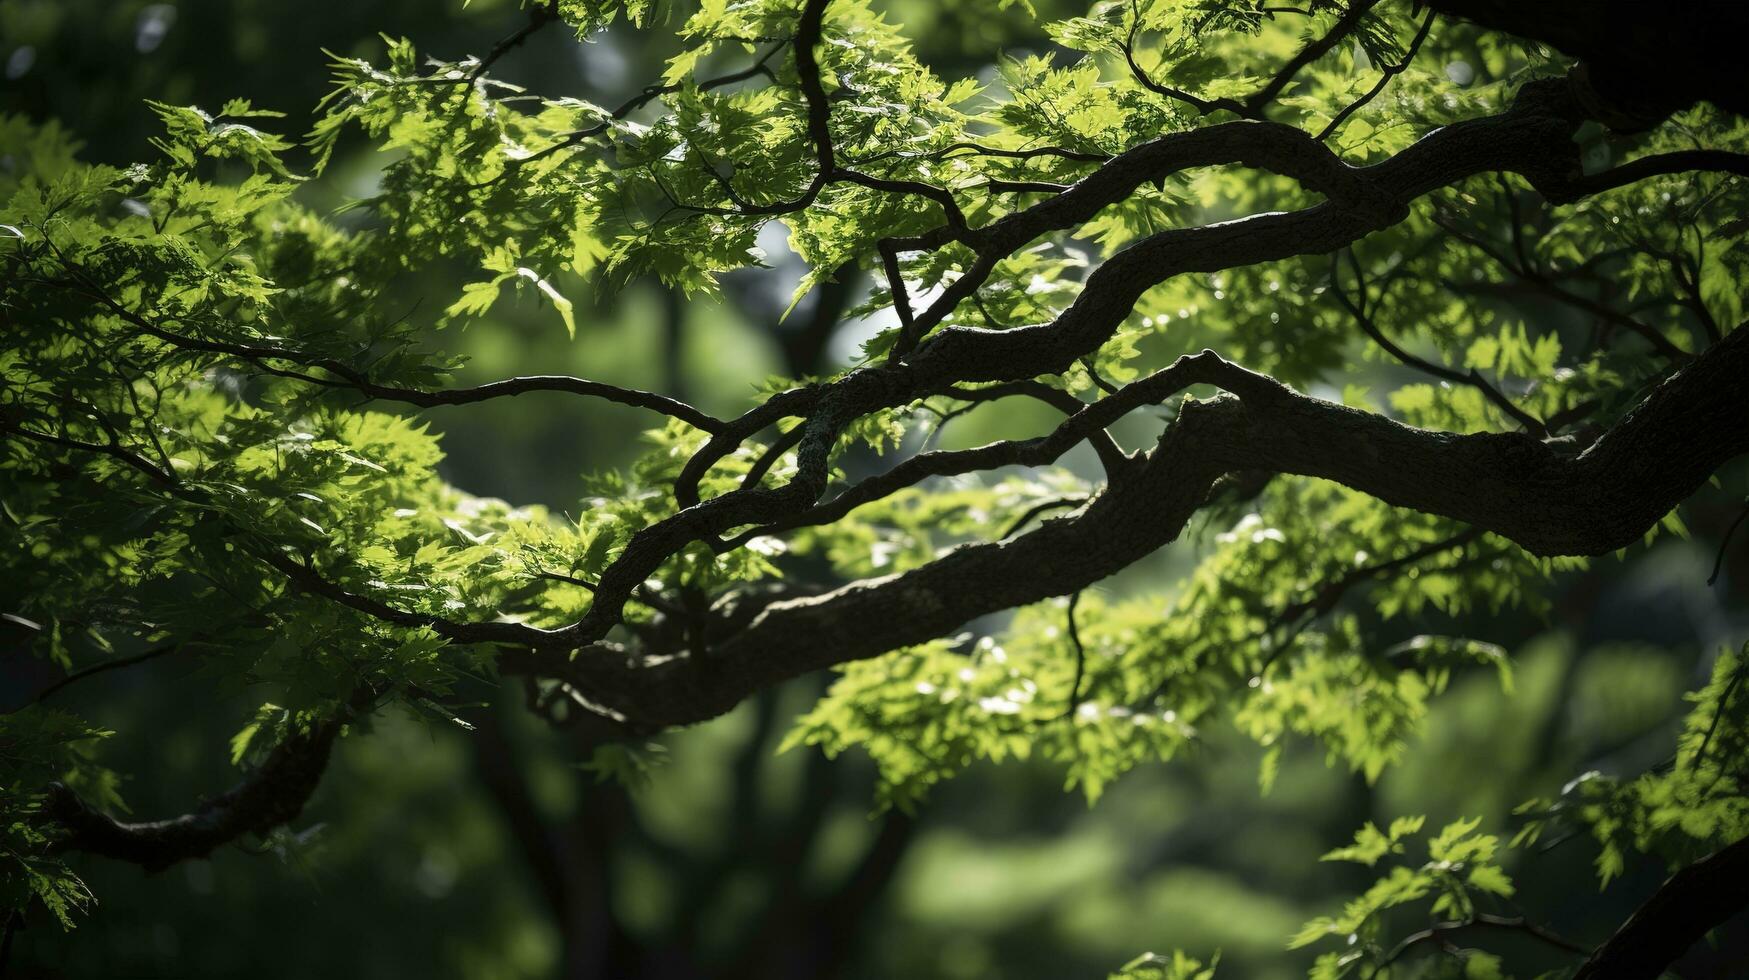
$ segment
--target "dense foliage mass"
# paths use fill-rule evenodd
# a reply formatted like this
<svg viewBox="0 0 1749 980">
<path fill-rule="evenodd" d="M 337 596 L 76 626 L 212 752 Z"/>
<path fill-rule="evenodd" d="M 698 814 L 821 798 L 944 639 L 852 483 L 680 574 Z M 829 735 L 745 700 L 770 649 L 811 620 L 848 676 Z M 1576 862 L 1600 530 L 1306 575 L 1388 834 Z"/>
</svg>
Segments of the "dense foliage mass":
<svg viewBox="0 0 1749 980">
<path fill-rule="evenodd" d="M 448 722 L 472 678 L 519 678 L 531 712 L 591 736 L 597 770 L 636 777 L 649 738 L 721 715 L 755 692 L 826 667 L 840 674 L 786 744 L 869 754 L 882 776 L 875 806 L 909 809 L 976 761 L 1043 757 L 1091 802 L 1130 769 L 1181 755 L 1223 724 L 1264 745 L 1263 792 L 1295 740 L 1371 781 L 1397 762 L 1454 674 L 1492 671 L 1511 690 L 1514 653 L 1478 636 L 1428 628 L 1513 608 L 1545 613 L 1553 581 L 1592 562 L 1633 562 L 1656 536 L 1685 533 L 1680 506 L 1698 495 L 1729 499 L 1748 440 L 1749 131 L 1739 82 L 1675 48 L 1651 54 L 1580 2 L 1561 24 L 1490 2 L 1111 0 L 1041 28 L 1038 47 L 969 78 L 939 78 L 871 0 L 705 0 L 663 21 L 646 1 L 556 0 L 482 56 L 445 62 L 389 36 L 374 60 L 339 56 L 314 131 L 301 138 L 244 98 L 209 108 L 153 103 L 162 127 L 146 162 L 122 168 L 83 162 L 66 125 L 0 118 L 0 517 L 8 628 L 69 676 L 0 721 L 0 871 L 8 922 L 45 911 L 73 929 L 95 899 L 67 861 L 78 851 L 161 869 L 254 834 L 284 846 L 339 737 L 368 737 L 372 716 L 395 704 Z M 1377 882 L 1282 942 L 1314 951 L 1313 977 L 1530 975 L 1510 957 L 1527 938 L 1585 977 L 1652 976 L 1749 899 L 1745 657 L 1721 650 L 1663 764 L 1638 775 L 1580 775 L 1509 829 L 1402 815 L 1326 855 L 1372 869 Z M 761 262 L 774 229 L 808 264 L 791 306 L 862 268 L 878 283 L 858 311 L 876 326 L 856 360 L 818 377 L 750 378 L 742 413 L 723 419 L 670 396 L 562 375 L 454 387 L 453 331 L 514 301 L 549 307 L 552 331 L 589 332 L 578 289 L 610 291 L 647 277 L 696 295 Z M 101 730 L 50 696 L 81 676 L 168 655 L 190 659 L 255 712 L 228 747 L 242 781 L 169 820 L 131 824 Z M 437 476 L 442 450 L 415 410 L 521 396 L 599 399 L 649 411 L 643 458 L 591 477 L 591 495 L 563 513 L 474 496 Z M 1641 852 L 1667 857 L 1675 875 L 1603 946 L 1576 945 L 1514 905 L 1510 853 L 1557 834 L 1593 839 L 1601 884 Z M 584 40 L 616 24 L 677 31 L 683 49 L 621 106 L 522 90 L 493 74 L 536 31 L 571 30 Z M 956 419 L 1020 401 L 1061 413 L 1055 428 L 972 448 L 931 448 Z M 378 183 L 339 212 L 313 207 L 300 190 L 352 143 L 378 154 Z M 1166 592 L 1087 591 L 1187 534 L 1201 541 L 1195 570 Z M 1220 970 L 1208 950 L 1140 957 L 1122 975 L 1200 980 Z M 473 272 L 414 310 L 388 302 L 404 278 L 445 262 Z M 1723 8 L 1663 25 L 1703 55 L 1746 16 Z M 1658 85 L 1624 79 L 1659 58 Z"/>
</svg>

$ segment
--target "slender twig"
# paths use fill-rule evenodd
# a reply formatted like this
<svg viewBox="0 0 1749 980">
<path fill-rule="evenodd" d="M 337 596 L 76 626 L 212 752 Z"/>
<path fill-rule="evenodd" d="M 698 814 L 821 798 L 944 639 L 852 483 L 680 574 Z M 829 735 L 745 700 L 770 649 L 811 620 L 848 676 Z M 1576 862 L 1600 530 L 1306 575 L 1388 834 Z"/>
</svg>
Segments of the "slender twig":
<svg viewBox="0 0 1749 980">
<path fill-rule="evenodd" d="M 1099 372 L 1093 357 L 1090 355 L 1081 359 L 1081 363 L 1093 384 L 1108 395 L 1116 394 L 1119 390 L 1117 386 L 1106 380 Z"/>
<path fill-rule="evenodd" d="M 536 573 L 537 578 L 545 580 L 554 581 L 579 587 L 591 593 L 597 591 L 597 584 L 579 577 L 561 573 L 546 571 L 541 571 Z"/>
<path fill-rule="evenodd" d="M 624 119 L 659 98 L 683 90 L 683 83 L 648 86 L 608 113 L 607 118 L 600 123 L 564 134 L 554 143 L 508 164 L 506 173 L 576 145 L 608 131 L 613 123 Z M 696 82 L 696 88 L 707 91 L 744 81 L 762 74 L 771 75 L 768 61 L 786 46 L 780 43 L 767 50 L 748 68 Z M 487 183 L 502 178 L 502 174 Z"/>
<path fill-rule="evenodd" d="M 964 230 L 967 226 L 966 219 L 951 192 L 944 188 L 918 181 L 883 178 L 846 168 L 836 168 L 829 172 L 829 178 L 888 192 L 921 196 L 933 201 L 943 209 L 950 227 Z"/>
<path fill-rule="evenodd" d="M 1749 660 L 1740 660 L 1736 665 L 1731 679 L 1721 695 L 1702 741 L 1698 747 L 1694 757 L 1688 765 L 1690 769 L 1696 768 L 1704 761 L 1710 745 L 1731 702 L 1737 691 L 1743 684 L 1745 677 L 1749 677 Z"/>
<path fill-rule="evenodd" d="M 1699 253 L 1691 267 L 1688 255 L 1673 253 L 1666 257 L 1673 277 L 1682 291 L 1683 298 L 1681 304 L 1689 309 L 1700 323 L 1710 343 L 1716 344 L 1723 336 L 1721 327 L 1705 300 L 1700 285 L 1700 273 L 1705 261 L 1705 238 L 1697 235 Z"/>
<path fill-rule="evenodd" d="M 1261 116 L 1263 109 L 1275 100 L 1301 69 L 1320 58 L 1354 30 L 1360 22 L 1380 0 L 1355 0 L 1325 35 L 1303 48 L 1263 87 L 1244 102 L 1247 115 Z"/>
<path fill-rule="evenodd" d="M 1067 633 L 1075 655 L 1075 670 L 1069 698 L 1063 717 L 1065 721 L 1072 720 L 1079 706 L 1081 699 L 1081 692 L 1085 671 L 1086 652 L 1079 631 L 1076 616 L 1076 609 L 1082 593 L 1078 591 L 1070 595 L 1066 608 Z"/>
<path fill-rule="evenodd" d="M 1027 193 L 1060 194 L 1070 189 L 1071 185 L 1045 181 L 1027 180 L 1012 180 L 993 178 L 988 178 L 980 188 L 999 193 Z"/>
<path fill-rule="evenodd" d="M 1319 617 L 1329 612 L 1348 591 L 1359 583 L 1415 564 L 1448 551 L 1464 547 L 1480 538 L 1484 531 L 1472 527 L 1450 537 L 1430 543 L 1396 558 L 1357 567 L 1326 583 L 1310 595 L 1281 609 L 1264 628 L 1259 639 L 1271 636 L 1275 630 L 1288 626 L 1294 628 L 1288 637 L 1274 646 L 1259 665 L 1257 676 L 1264 676 L 1307 627 Z"/>
<path fill-rule="evenodd" d="M 1709 586 L 1714 585 L 1720 577 L 1728 547 L 1733 536 L 1739 527 L 1749 515 L 1749 501 L 1746 501 L 1744 507 L 1726 531 L 1721 540 L 1712 570 L 1707 580 Z"/>
<path fill-rule="evenodd" d="M 899 321 L 899 331 L 888 357 L 888 364 L 895 363 L 915 345 L 916 339 L 913 312 L 908 293 L 903 277 L 897 250 L 891 239 L 883 239 L 877 245 L 892 298 L 893 309 Z"/>
<path fill-rule="evenodd" d="M 1446 937 L 1452 933 L 1479 929 L 1519 933 L 1576 956 L 1584 956 L 1592 952 L 1589 948 L 1565 938 L 1545 927 L 1529 921 L 1522 917 L 1505 917 L 1483 913 L 1478 913 L 1466 919 L 1437 923 L 1405 938 L 1384 957 L 1381 966 L 1393 963 L 1415 947 L 1425 943 L 1445 943 Z"/>
<path fill-rule="evenodd" d="M 1464 373 L 1432 362 L 1408 352 L 1389 338 L 1377 325 L 1368 312 L 1367 286 L 1361 265 L 1353 247 L 1346 250 L 1356 282 L 1358 297 L 1351 299 L 1342 286 L 1339 260 L 1332 258 L 1330 295 L 1351 314 L 1362 331 L 1391 356 L 1405 365 L 1446 381 L 1473 387 L 1525 429 L 1540 437 L 1547 435 L 1548 429 L 1544 422 L 1519 407 L 1474 369 Z"/>
<path fill-rule="evenodd" d="M 1035 518 L 1049 511 L 1077 507 L 1085 503 L 1088 499 L 1083 496 L 1069 496 L 1045 501 L 1033 505 L 1016 517 L 1002 533 L 998 536 L 998 540 L 1004 540 L 1011 537 Z"/>
<path fill-rule="evenodd" d="M 463 79 L 458 80 L 459 84 L 473 84 L 479 81 L 490 67 L 512 50 L 526 42 L 530 37 L 558 18 L 558 0 L 547 0 L 529 8 L 527 23 L 512 33 L 500 39 Z"/>
<path fill-rule="evenodd" d="M 710 433 L 719 431 L 727 424 L 680 400 L 656 393 L 570 376 L 523 376 L 465 388 L 429 390 L 377 383 L 362 372 L 333 358 L 270 344 L 210 340 L 181 333 L 120 304 L 88 278 L 76 265 L 66 264 L 78 283 L 43 281 L 76 291 L 93 299 L 143 333 L 181 349 L 234 356 L 243 359 L 268 374 L 321 386 L 353 389 L 371 399 L 400 402 L 423 408 L 469 404 L 538 391 L 553 391 L 598 398 L 669 415 Z M 324 377 L 270 366 L 269 361 L 284 361 L 327 372 L 335 377 Z"/>
<path fill-rule="evenodd" d="M 1689 355 L 1655 328 L 1618 310 L 1567 289 L 1533 269 L 1523 268 L 1491 245 L 1462 228 L 1445 215 L 1436 213 L 1433 221 L 1455 237 L 1476 248 L 1512 275 L 1560 301 L 1628 329 L 1644 338 L 1659 355 L 1674 361 L 1685 360 Z"/>
<path fill-rule="evenodd" d="M 978 403 L 967 403 L 944 413 L 927 402 L 921 402 L 920 408 L 937 416 L 936 423 L 929 431 L 920 447 L 919 453 L 930 451 L 937 445 L 942 434 L 949 423 L 972 412 L 978 407 Z"/>
<path fill-rule="evenodd" d="M 1206 99 L 1157 81 L 1137 61 L 1134 53 L 1135 45 L 1142 23 L 1138 0 L 1131 0 L 1130 26 L 1125 39 L 1119 46 L 1133 77 L 1148 91 L 1189 105 L 1205 116 L 1217 110 L 1231 111 L 1242 116 L 1252 117 L 1253 113 L 1244 103 L 1225 97 Z"/>
<path fill-rule="evenodd" d="M 1374 86 L 1358 99 L 1343 108 L 1315 137 L 1320 143 L 1333 135 L 1351 115 L 1368 104 L 1382 92 L 1394 77 L 1406 70 L 1413 61 L 1428 36 L 1436 14 L 1430 9 L 1408 47 L 1404 56 L 1400 61 L 1383 69 Z"/>
<path fill-rule="evenodd" d="M 740 484 L 743 488 L 756 487 L 783 454 L 794 448 L 801 440 L 805 434 L 805 426 L 796 425 L 773 441 L 749 469 Z"/>
<path fill-rule="evenodd" d="M 94 675 L 151 661 L 183 649 L 187 644 L 180 641 L 159 646 L 136 655 L 104 661 L 73 672 L 44 688 L 33 699 L 33 703 L 41 703 L 71 684 Z"/>
<path fill-rule="evenodd" d="M 116 444 L 97 444 L 62 436 L 39 432 L 12 423 L 0 423 L 0 432 L 7 432 L 36 441 L 65 448 L 109 456 L 145 474 L 155 482 L 167 486 L 175 486 L 178 481 L 170 472 L 161 470 L 152 463 Z"/>
</svg>

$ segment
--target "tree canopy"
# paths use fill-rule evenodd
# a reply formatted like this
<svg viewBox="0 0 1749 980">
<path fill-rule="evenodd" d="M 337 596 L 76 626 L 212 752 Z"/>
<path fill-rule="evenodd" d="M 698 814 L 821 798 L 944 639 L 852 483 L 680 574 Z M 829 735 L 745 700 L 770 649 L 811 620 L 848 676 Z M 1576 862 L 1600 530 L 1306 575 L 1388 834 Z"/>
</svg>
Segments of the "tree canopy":
<svg viewBox="0 0 1749 980">
<path fill-rule="evenodd" d="M 8 640 L 59 673 L 0 718 L 0 873 L 8 932 L 45 915 L 67 930 L 104 915 L 77 862 L 104 858 L 158 871 L 252 838 L 295 850 L 298 820 L 336 749 L 396 710 L 463 727 L 480 689 L 516 692 L 531 714 L 578 737 L 595 772 L 637 782 L 661 739 L 806 674 L 836 673 L 782 742 L 794 752 L 866 753 L 879 773 L 870 809 L 909 813 L 974 764 L 1042 759 L 1091 804 L 1131 770 L 1198 753 L 1211 729 L 1234 730 L 1261 748 L 1261 793 L 1302 742 L 1369 783 L 1400 763 L 1452 679 L 1482 673 L 1510 698 L 1516 655 L 1488 634 L 1495 616 L 1548 616 L 1563 582 L 1603 563 L 1640 563 L 1697 508 L 1737 507 L 1749 448 L 1749 80 L 1732 45 L 1749 34 L 1749 7 L 1464 0 L 1103 0 L 1062 19 L 987 0 L 1031 27 L 1026 46 L 951 77 L 919 57 L 906 25 L 875 0 L 555 0 L 525 5 L 518 29 L 466 58 L 419 50 L 389 22 L 373 57 L 331 54 L 332 87 L 303 133 L 246 96 L 203 106 L 150 102 L 158 133 L 127 167 L 82 158 L 79 120 L 0 116 L 0 575 Z M 1515 827 L 1405 813 L 1365 824 L 1323 857 L 1370 869 L 1352 899 L 1284 936 L 1317 977 L 1655 977 L 1749 902 L 1747 646 L 1716 648 L 1652 764 L 1573 777 L 1521 805 Z M 586 376 L 540 374 L 461 384 L 457 336 L 514 304 L 533 304 L 550 332 L 586 338 L 606 297 L 653 279 L 686 302 L 704 302 L 769 267 L 779 242 L 804 263 L 785 315 L 805 318 L 831 294 L 868 328 L 852 358 L 791 359 L 788 376 L 734 378 L 726 410 Z M 503 501 L 450 481 L 425 411 L 503 399 L 618 403 L 647 419 L 637 459 L 590 474 L 585 495 L 562 508 Z M 174 815 L 132 820 L 108 744 L 141 737 L 70 706 L 75 681 L 163 658 L 185 659 L 250 719 L 221 747 L 241 775 Z M 1596 890 L 1648 854 L 1671 874 L 1602 942 L 1577 942 L 1516 901 L 1515 855 L 1575 837 L 1593 848 Z M 671 38 L 677 50 L 615 105 L 511 83 L 504 74 L 536 36 L 633 31 Z M 1109 964 L 1123 977 L 1198 980 L 1224 973 L 1212 948 Z M 1009 419 L 1013 434 L 981 445 L 952 443 L 954 424 L 980 414 Z M 1136 575 L 1167 547 L 1191 556 L 1165 581 Z M 586 447 L 559 437 L 542 454 L 590 463 Z M 367 184 L 333 174 L 349 158 L 368 160 Z"/>
</svg>

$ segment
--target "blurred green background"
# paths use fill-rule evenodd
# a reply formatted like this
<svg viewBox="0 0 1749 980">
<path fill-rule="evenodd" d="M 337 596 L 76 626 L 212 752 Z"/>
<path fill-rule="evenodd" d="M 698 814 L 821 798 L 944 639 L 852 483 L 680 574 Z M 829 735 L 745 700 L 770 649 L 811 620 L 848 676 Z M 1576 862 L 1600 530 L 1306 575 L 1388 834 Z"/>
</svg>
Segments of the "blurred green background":
<svg viewBox="0 0 1749 980">
<path fill-rule="evenodd" d="M 473 690 L 472 733 L 397 714 L 378 718 L 371 737 L 349 738 L 300 825 L 301 846 L 258 854 L 239 847 L 156 875 L 97 859 L 79 865 L 102 904 L 73 934 L 37 921 L 18 936 L 11 967 L 26 977 L 1007 977 L 1097 977 L 1146 949 L 1221 955 L 1224 975 L 1262 980 L 1302 975 L 1310 956 L 1285 950 L 1286 937 L 1369 882 L 1364 870 L 1316 862 L 1366 820 L 1425 811 L 1432 825 L 1475 814 L 1494 832 L 1511 829 L 1510 807 L 1589 769 L 1636 773 L 1668 754 L 1674 723 L 1711 652 L 1748 634 L 1749 549 L 1738 548 L 1716 588 L 1704 584 L 1732 510 L 1699 504 L 1687 514 L 1693 540 L 1669 539 L 1632 567 L 1605 561 L 1562 579 L 1552 615 L 1434 624 L 1505 645 L 1520 661 L 1515 694 L 1505 698 L 1489 672 L 1457 678 L 1406 761 L 1371 788 L 1305 745 L 1289 750 L 1273 793 L 1259 795 L 1255 746 L 1213 730 L 1195 756 L 1133 772 L 1091 810 L 1046 766 L 980 767 L 939 791 L 914 817 L 871 815 L 873 774 L 863 759 L 773 752 L 790 722 L 828 680 L 814 677 L 752 700 L 724 720 L 667 738 L 648 784 L 630 791 L 580 768 L 589 752 L 520 711 L 516 691 Z M 236 95 L 289 113 L 284 129 L 300 134 L 327 84 L 323 50 L 372 56 L 381 30 L 444 58 L 482 52 L 523 21 L 511 0 L 390 0 L 288 3 L 281 0 L 0 0 L 0 110 L 61 120 L 86 140 L 88 157 L 120 164 L 146 157 L 153 121 L 142 99 L 213 106 Z M 716 411 L 735 411 L 765 376 L 816 373 L 844 360 L 870 328 L 839 316 L 861 293 L 854 273 L 778 322 L 799 271 L 779 239 L 766 244 L 774 269 L 732 278 L 721 301 L 683 300 L 643 283 L 606 304 L 578 295 L 580 332 L 568 342 L 547 310 L 520 308 L 433 341 L 471 357 L 465 383 L 527 373 L 572 373 L 675 393 Z M 425 413 L 444 438 L 447 478 L 473 492 L 570 510 L 582 499 L 582 475 L 629 460 L 648 416 L 597 402 L 539 396 Z M 81 713 L 120 734 L 108 747 L 137 816 L 169 815 L 235 780 L 224 749 L 251 706 L 218 701 L 200 673 L 166 659 L 69 690 Z M 614 103 L 657 75 L 674 42 L 660 26 L 580 45 L 556 29 L 538 35 L 496 71 L 537 91 Z M 1650 861 L 1600 895 L 1584 840 L 1515 860 L 1524 904 L 1583 942 L 1599 941 L 1663 875 Z M 1023 13 L 980 0 L 892 0 L 884 5 L 949 78 L 985 69 L 994 53 L 1047 46 Z M 331 207 L 370 191 L 376 162 L 356 146 L 306 198 Z M 972 415 L 951 432 L 953 445 L 1030 432 L 1049 420 L 1017 412 Z M 1190 539 L 1108 585 L 1115 590 L 1162 587 L 1196 559 Z M 407 280 L 407 308 L 447 304 L 453 269 Z M 1725 952 L 1699 952 L 1692 976 L 1723 975 Z M 1055 0 L 1038 4 L 1043 17 L 1071 6 Z"/>
</svg>

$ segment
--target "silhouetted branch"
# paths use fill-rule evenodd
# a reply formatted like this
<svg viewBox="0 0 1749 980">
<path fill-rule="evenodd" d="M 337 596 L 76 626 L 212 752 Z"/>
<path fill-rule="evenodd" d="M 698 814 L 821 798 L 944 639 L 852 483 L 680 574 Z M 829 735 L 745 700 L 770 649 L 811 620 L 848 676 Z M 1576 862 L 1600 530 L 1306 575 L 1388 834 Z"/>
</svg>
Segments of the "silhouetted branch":
<svg viewBox="0 0 1749 980">
<path fill-rule="evenodd" d="M 1749 906 L 1749 837 L 1730 845 L 1676 872 L 1601 946 L 1594 951 L 1574 976 L 1574 980 L 1644 980 L 1658 976 L 1711 930 Z"/>
<path fill-rule="evenodd" d="M 315 790 L 328 763 L 333 744 L 348 720 L 371 707 L 376 695 L 363 690 L 339 713 L 286 736 L 241 783 L 180 816 L 159 821 L 124 823 L 93 809 L 62 783 L 52 784 L 42 812 L 58 829 L 53 849 L 58 852 L 79 851 L 130 862 L 155 871 L 187 859 L 205 857 L 215 849 L 247 834 L 263 835 L 297 817 Z"/>
</svg>

